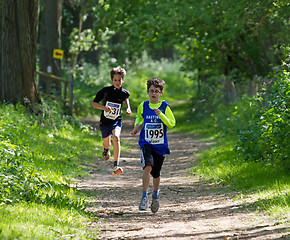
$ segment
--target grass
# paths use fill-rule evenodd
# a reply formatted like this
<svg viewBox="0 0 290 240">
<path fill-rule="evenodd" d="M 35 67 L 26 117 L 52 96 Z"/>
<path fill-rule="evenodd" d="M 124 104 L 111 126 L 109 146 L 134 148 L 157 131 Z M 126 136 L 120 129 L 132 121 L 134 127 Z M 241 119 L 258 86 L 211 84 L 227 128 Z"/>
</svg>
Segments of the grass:
<svg viewBox="0 0 290 240">
<path fill-rule="evenodd" d="M 242 201 L 247 203 L 247 206 L 255 210 L 265 212 L 271 215 L 276 219 L 290 222 L 290 175 L 284 167 L 278 164 L 268 164 L 264 162 L 254 161 L 249 161 L 242 158 L 235 149 L 238 139 L 238 132 L 241 127 L 249 122 L 249 117 L 253 115 L 254 109 L 248 109 L 253 100 L 245 99 L 233 106 L 217 108 L 216 112 L 212 114 L 208 114 L 201 118 L 190 112 L 183 111 L 186 109 L 189 110 L 193 104 L 189 101 L 173 106 L 172 108 L 177 120 L 177 126 L 172 130 L 197 135 L 203 141 L 210 141 L 215 142 L 215 144 L 196 155 L 197 161 L 192 168 L 190 173 L 198 176 L 205 181 L 209 181 L 223 186 L 226 191 L 240 192 L 239 196 L 233 197 L 234 201 Z"/>
<path fill-rule="evenodd" d="M 1 223 L 0 224 L 0 238 L 4 240 L 13 239 L 36 239 L 40 240 L 53 239 L 90 239 L 99 235 L 95 232 L 88 231 L 87 224 L 88 218 L 73 210 L 61 209 L 38 204 L 18 203 L 19 204 L 4 206 L 0 206 Z"/>
<path fill-rule="evenodd" d="M 25 108 L 20 105 L 13 106 L 9 104 L 0 105 L 1 114 L 0 119 L 0 204 L 0 239 L 83 239 L 96 238 L 97 234 L 86 227 L 92 219 L 85 211 L 87 196 L 70 186 L 74 177 L 88 175 L 88 164 L 93 162 L 101 153 L 100 149 L 102 144 L 101 138 L 88 127 L 77 120 L 62 114 L 57 103 L 44 101 L 41 112 L 37 115 L 31 115 Z"/>
<path fill-rule="evenodd" d="M 172 107 L 174 113 L 177 121 L 177 124 L 173 131 L 182 132 L 189 134 L 196 135 L 203 141 L 210 141 L 215 142 L 215 144 L 199 153 L 196 153 L 197 160 L 189 174 L 199 176 L 204 181 L 209 181 L 223 186 L 226 191 L 239 192 L 239 195 L 233 197 L 233 201 L 241 201 L 252 209 L 265 212 L 273 216 L 273 218 L 283 221 L 290 222 L 290 175 L 284 168 L 278 165 L 271 165 L 263 162 L 247 161 L 240 156 L 235 150 L 238 138 L 238 130 L 241 125 L 239 118 L 242 118 L 243 124 L 247 123 L 247 111 L 250 116 L 246 106 L 244 111 L 236 111 L 241 106 L 227 107 L 223 107 L 213 114 L 207 115 L 201 119 L 189 112 L 185 112 L 184 109 L 190 109 L 192 102 L 186 101 Z M 240 102 L 242 106 L 249 103 Z M 235 117 L 233 118 L 233 112 Z"/>
<path fill-rule="evenodd" d="M 237 196 L 233 198 L 234 201 L 239 200 L 247 203 L 248 207 L 256 210 L 265 212 L 271 215 L 276 219 L 286 221 L 290 221 L 290 175 L 282 167 L 278 166 L 274 167 L 261 162 L 247 161 L 240 158 L 234 149 L 237 142 L 237 135 L 224 134 L 218 131 L 209 123 L 204 123 L 208 120 L 204 120 L 202 125 L 201 123 L 192 124 L 188 123 L 188 128 L 183 126 L 177 130 L 181 130 L 202 136 L 203 140 L 210 139 L 217 143 L 210 148 L 205 150 L 198 155 L 196 165 L 192 168 L 190 173 L 200 177 L 205 181 L 210 181 L 224 186 L 225 190 L 240 192 L 242 197 Z"/>
</svg>

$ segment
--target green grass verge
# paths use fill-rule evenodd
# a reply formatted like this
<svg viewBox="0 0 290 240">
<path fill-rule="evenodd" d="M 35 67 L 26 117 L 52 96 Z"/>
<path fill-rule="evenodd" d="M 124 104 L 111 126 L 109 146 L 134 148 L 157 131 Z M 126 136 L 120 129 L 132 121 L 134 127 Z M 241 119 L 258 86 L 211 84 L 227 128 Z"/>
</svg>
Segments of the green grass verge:
<svg viewBox="0 0 290 240">
<path fill-rule="evenodd" d="M 172 107 L 177 121 L 177 126 L 172 130 L 198 136 L 203 141 L 212 141 L 214 144 L 209 148 L 204 150 L 196 155 L 197 161 L 189 173 L 200 177 L 204 181 L 208 181 L 213 182 L 223 187 L 225 191 L 237 192 L 240 193 L 233 197 L 233 201 L 241 201 L 251 208 L 255 210 L 266 212 L 273 216 L 273 218 L 285 221 L 290 221 L 290 175 L 282 166 L 269 164 L 263 162 L 247 161 L 241 158 L 239 154 L 234 150 L 237 143 L 238 137 L 236 128 L 230 123 L 226 123 L 228 116 L 232 112 L 227 112 L 227 108 L 223 108 L 223 112 L 210 115 L 202 119 L 194 119 L 193 115 L 189 114 L 183 109 L 190 109 L 191 102 L 182 102 Z M 238 128 L 238 117 L 235 121 L 235 124 Z M 223 126 L 218 126 L 221 122 Z"/>
<path fill-rule="evenodd" d="M 99 234 L 96 232 L 88 231 L 87 224 L 88 218 L 80 214 L 74 210 L 60 209 L 39 204 L 17 203 L 19 204 L 5 206 L 1 205 L 0 210 L 1 219 L 0 226 L 0 239 L 4 240 L 13 239 L 36 239 L 40 240 L 55 239 L 89 239 L 96 238 Z"/>
<path fill-rule="evenodd" d="M 248 206 L 261 211 L 267 212 L 277 219 L 290 221 L 290 176 L 284 169 L 279 166 L 274 167 L 261 162 L 247 161 L 238 157 L 238 153 L 234 150 L 236 143 L 237 137 L 221 137 L 213 131 L 213 135 L 211 139 L 217 143 L 210 148 L 203 151 L 197 157 L 197 162 L 189 174 L 194 174 L 206 181 L 211 181 L 222 185 L 226 189 L 232 191 L 236 191 L 240 193 L 239 195 L 233 198 L 233 200 L 242 200 L 248 204 Z M 208 137 L 211 130 L 207 128 L 208 133 L 206 135 Z"/>
<path fill-rule="evenodd" d="M 70 186 L 74 177 L 87 175 L 91 165 L 101 153 L 102 142 L 100 137 L 88 126 L 68 116 L 62 115 L 57 103 L 48 103 L 44 101 L 40 112 L 36 115 L 32 115 L 21 105 L 13 106 L 9 104 L 0 105 L 1 114 L 0 119 L 0 212 L 1 219 L 0 224 L 0 239 L 85 239 L 96 238 L 98 234 L 85 227 L 93 220 L 85 211 L 87 195 Z"/>
</svg>

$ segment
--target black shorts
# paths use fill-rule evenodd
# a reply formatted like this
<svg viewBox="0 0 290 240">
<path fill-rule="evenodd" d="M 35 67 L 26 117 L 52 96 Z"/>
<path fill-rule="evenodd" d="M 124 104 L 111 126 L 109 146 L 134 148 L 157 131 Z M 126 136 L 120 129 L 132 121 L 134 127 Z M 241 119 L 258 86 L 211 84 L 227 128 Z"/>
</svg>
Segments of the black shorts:
<svg viewBox="0 0 290 240">
<path fill-rule="evenodd" d="M 161 170 L 165 157 L 162 155 L 157 154 L 154 150 L 151 145 L 143 145 L 142 149 L 141 150 L 141 164 L 144 170 L 145 166 L 151 165 L 152 167 L 152 169 L 151 174 L 153 178 L 157 178 L 160 176 L 161 172 Z"/>
</svg>

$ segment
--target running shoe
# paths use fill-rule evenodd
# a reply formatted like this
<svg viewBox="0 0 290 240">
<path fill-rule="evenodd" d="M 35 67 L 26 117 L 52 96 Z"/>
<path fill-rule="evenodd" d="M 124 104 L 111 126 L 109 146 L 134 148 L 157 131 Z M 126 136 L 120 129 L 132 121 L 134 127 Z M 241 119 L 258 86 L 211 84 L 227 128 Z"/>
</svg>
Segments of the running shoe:
<svg viewBox="0 0 290 240">
<path fill-rule="evenodd" d="M 108 161 L 110 157 L 110 153 L 109 149 L 105 149 L 103 152 L 103 154 L 102 154 L 105 161 Z"/>
<path fill-rule="evenodd" d="M 139 210 L 147 210 L 149 200 L 148 197 L 144 197 L 146 198 L 141 198 L 141 201 L 139 206 Z"/>
<path fill-rule="evenodd" d="M 116 176 L 119 175 L 123 173 L 123 169 L 119 166 L 115 166 L 113 169 L 113 171 L 112 175 Z"/>
<path fill-rule="evenodd" d="M 152 213 L 156 213 L 158 211 L 159 207 L 159 199 L 158 198 L 156 199 L 157 198 L 152 198 L 151 209 Z"/>
</svg>

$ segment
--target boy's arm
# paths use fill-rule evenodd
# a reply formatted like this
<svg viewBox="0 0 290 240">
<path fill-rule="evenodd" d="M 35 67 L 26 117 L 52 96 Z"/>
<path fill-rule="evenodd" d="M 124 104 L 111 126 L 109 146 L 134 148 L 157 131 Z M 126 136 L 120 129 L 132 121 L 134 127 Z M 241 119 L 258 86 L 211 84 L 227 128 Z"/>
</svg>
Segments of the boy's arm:
<svg viewBox="0 0 290 240">
<path fill-rule="evenodd" d="M 168 105 L 165 111 L 165 114 L 163 114 L 159 109 L 155 109 L 160 111 L 155 111 L 158 116 L 159 116 L 162 121 L 167 127 L 172 128 L 175 126 L 176 122 L 175 118 L 169 106 Z"/>
<path fill-rule="evenodd" d="M 111 108 L 107 106 L 107 107 L 100 104 L 96 102 L 92 102 L 92 106 L 95 108 L 101 110 L 105 110 L 103 111 L 107 112 L 111 111 Z"/>
<path fill-rule="evenodd" d="M 129 100 L 129 99 L 128 97 L 125 101 L 124 99 L 124 102 L 126 106 L 126 115 L 129 116 L 131 114 L 131 110 Z"/>
<path fill-rule="evenodd" d="M 103 105 L 99 104 L 99 102 L 103 99 L 105 94 L 106 94 L 105 92 L 105 88 L 104 88 L 100 90 L 96 95 L 92 103 L 92 106 L 97 109 L 102 110 L 106 112 L 110 112 L 111 110 L 111 108 L 109 107 L 107 107 Z"/>
</svg>

